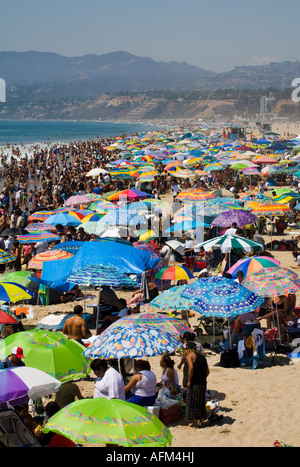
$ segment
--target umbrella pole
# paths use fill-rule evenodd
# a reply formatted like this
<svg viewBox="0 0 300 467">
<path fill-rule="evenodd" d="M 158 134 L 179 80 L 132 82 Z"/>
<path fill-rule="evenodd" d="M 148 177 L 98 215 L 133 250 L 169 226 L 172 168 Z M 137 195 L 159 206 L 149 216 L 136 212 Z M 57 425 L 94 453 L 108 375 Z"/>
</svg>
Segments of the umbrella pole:
<svg viewBox="0 0 300 467">
<path fill-rule="evenodd" d="M 232 349 L 231 340 L 230 325 L 230 319 L 228 316 L 228 328 L 229 334 L 228 334 L 230 349 Z"/>
<path fill-rule="evenodd" d="M 281 335 L 280 328 L 279 315 L 278 311 L 277 302 L 276 303 L 276 307 L 277 323 L 278 329 L 279 339 L 280 344 L 281 342 Z"/>
<path fill-rule="evenodd" d="M 97 306 L 96 321 L 96 326 L 95 324 L 96 330 L 96 336 L 97 334 L 97 330 L 99 318 L 100 300 L 101 287 L 99 287 L 98 299 Z"/>
</svg>

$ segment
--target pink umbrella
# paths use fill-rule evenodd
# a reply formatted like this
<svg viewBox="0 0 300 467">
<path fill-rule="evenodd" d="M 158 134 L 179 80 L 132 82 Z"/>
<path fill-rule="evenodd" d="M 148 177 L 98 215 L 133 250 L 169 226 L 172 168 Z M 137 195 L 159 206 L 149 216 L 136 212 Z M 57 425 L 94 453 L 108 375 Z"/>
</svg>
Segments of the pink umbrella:
<svg viewBox="0 0 300 467">
<path fill-rule="evenodd" d="M 74 195 L 67 199 L 65 203 L 63 204 L 66 206 L 73 206 L 83 204 L 91 204 L 91 200 L 88 196 L 82 195 Z"/>
</svg>

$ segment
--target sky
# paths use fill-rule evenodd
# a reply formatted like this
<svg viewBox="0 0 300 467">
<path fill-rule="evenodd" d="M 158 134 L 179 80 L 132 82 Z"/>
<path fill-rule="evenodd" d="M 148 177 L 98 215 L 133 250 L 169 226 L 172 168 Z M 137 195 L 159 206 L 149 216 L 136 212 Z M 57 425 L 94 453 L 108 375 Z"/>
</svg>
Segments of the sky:
<svg viewBox="0 0 300 467">
<path fill-rule="evenodd" d="M 299 0 L 158 0 L 59 0 L 0 0 L 0 51 L 24 51 L 33 50 L 45 52 L 54 52 L 64 56 L 81 56 L 87 54 L 103 54 L 122 50 L 141 57 L 149 57 L 156 61 L 171 61 L 186 62 L 204 69 L 218 72 L 229 71 L 236 66 L 268 64 L 272 61 L 294 61 L 299 59 L 299 24 L 300 4 Z"/>
</svg>

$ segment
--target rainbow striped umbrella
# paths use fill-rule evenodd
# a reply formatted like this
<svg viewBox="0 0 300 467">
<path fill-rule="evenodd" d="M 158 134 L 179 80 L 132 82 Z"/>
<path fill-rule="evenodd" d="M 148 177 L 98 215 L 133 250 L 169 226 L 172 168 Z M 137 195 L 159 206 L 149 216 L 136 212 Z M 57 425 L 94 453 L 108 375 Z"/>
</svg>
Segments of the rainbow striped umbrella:
<svg viewBox="0 0 300 467">
<path fill-rule="evenodd" d="M 28 218 L 29 221 L 38 220 L 38 221 L 42 221 L 46 220 L 49 216 L 53 214 L 53 212 L 51 211 L 39 211 L 32 213 Z"/>
<path fill-rule="evenodd" d="M 29 234 L 17 237 L 20 243 L 30 243 L 45 242 L 49 242 L 60 241 L 61 239 L 59 236 L 49 232 L 43 231 L 39 231 L 41 232 L 33 232 Z"/>
<path fill-rule="evenodd" d="M 26 226 L 26 230 L 30 233 L 32 232 L 47 231 L 54 232 L 56 231 L 56 227 L 52 225 L 43 223 L 42 222 L 40 223 L 36 223 L 30 224 Z"/>
<path fill-rule="evenodd" d="M 60 250 L 53 250 L 51 249 L 36 255 L 29 261 L 28 266 L 29 268 L 34 269 L 42 269 L 43 267 L 43 263 L 46 261 L 52 261 L 70 258 L 74 255 L 66 251 Z"/>
<path fill-rule="evenodd" d="M 171 266 L 163 268 L 155 275 L 155 278 L 162 280 L 188 280 L 194 277 L 192 273 L 186 268 L 182 266 Z"/>
<path fill-rule="evenodd" d="M 257 217 L 270 216 L 282 216 L 293 213 L 292 209 L 290 209 L 287 205 L 277 204 L 271 205 L 273 204 L 268 204 L 270 205 L 265 205 L 255 206 L 252 210 L 251 212 Z"/>
<path fill-rule="evenodd" d="M 176 196 L 176 200 L 188 202 L 189 201 L 203 201 L 215 198 L 216 196 L 215 194 L 211 192 L 197 191 L 182 191 Z"/>
<path fill-rule="evenodd" d="M 236 279 L 238 271 L 242 271 L 245 277 L 255 272 L 261 271 L 262 269 L 272 267 L 280 267 L 280 262 L 274 258 L 266 256 L 254 256 L 252 257 L 244 258 L 236 262 L 228 271 L 232 276 L 233 279 Z"/>
</svg>

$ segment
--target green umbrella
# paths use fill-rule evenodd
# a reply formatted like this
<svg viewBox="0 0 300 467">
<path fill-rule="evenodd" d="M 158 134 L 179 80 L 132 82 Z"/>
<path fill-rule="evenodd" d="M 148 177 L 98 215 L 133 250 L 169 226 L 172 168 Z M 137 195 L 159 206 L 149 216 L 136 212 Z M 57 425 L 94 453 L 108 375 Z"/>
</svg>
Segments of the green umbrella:
<svg viewBox="0 0 300 467">
<path fill-rule="evenodd" d="M 49 419 L 42 431 L 46 433 L 50 431 L 60 434 L 77 443 L 99 443 L 112 444 L 127 447 L 155 447 L 171 445 L 172 441 L 172 436 L 170 431 L 157 417 L 141 406 L 118 399 L 95 398 L 91 399 L 78 400 L 70 404 L 62 409 Z"/>
<path fill-rule="evenodd" d="M 10 353 L 13 347 L 17 346 L 22 348 L 25 357 L 24 362 L 27 366 L 41 370 L 47 373 L 62 382 L 73 380 L 75 378 L 85 378 L 90 371 L 88 359 L 82 355 L 85 347 L 74 340 L 70 340 L 61 333 L 34 329 L 36 330 L 15 333 L 7 337 L 0 342 L 0 360 L 5 359 Z"/>
<path fill-rule="evenodd" d="M 31 281 L 30 277 L 34 274 L 33 273 L 29 271 L 16 271 L 9 273 L 3 274 L 0 279 L 1 282 L 12 282 L 16 284 L 22 285 L 26 287 Z"/>
</svg>

